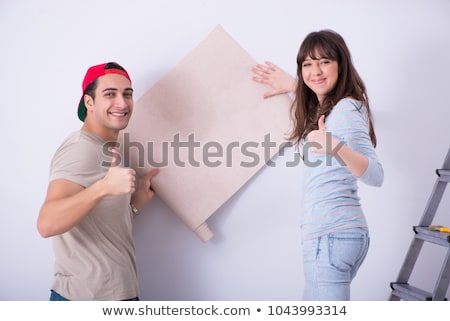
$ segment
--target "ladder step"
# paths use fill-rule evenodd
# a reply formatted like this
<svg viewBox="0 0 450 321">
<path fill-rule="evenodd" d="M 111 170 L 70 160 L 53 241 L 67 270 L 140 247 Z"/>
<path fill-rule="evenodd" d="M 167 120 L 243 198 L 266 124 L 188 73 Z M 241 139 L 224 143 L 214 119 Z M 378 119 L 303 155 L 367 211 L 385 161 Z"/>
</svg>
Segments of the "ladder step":
<svg viewBox="0 0 450 321">
<path fill-rule="evenodd" d="M 439 180 L 442 181 L 446 182 L 450 182 L 450 170 L 448 169 L 438 169 L 437 168 L 436 173 L 439 177 Z"/>
<path fill-rule="evenodd" d="M 392 294 L 402 299 L 409 301 L 431 301 L 432 299 L 432 293 L 423 290 L 416 287 L 412 286 L 407 283 L 403 283 L 391 282 Z"/>
<path fill-rule="evenodd" d="M 450 245 L 450 233 L 444 233 L 437 231 L 430 231 L 427 226 L 414 226 L 413 229 L 416 234 L 415 237 L 425 241 L 440 245 L 445 247 L 449 247 Z"/>
</svg>

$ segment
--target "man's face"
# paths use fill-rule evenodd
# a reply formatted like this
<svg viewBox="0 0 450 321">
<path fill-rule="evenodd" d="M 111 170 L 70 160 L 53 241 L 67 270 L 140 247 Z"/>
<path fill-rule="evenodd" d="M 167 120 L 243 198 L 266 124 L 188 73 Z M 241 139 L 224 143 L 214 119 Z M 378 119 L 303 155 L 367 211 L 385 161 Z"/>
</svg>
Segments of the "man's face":
<svg viewBox="0 0 450 321">
<path fill-rule="evenodd" d="M 130 81 L 124 76 L 117 74 L 108 74 L 97 78 L 97 87 L 95 93 L 95 100 L 88 96 L 85 101 L 87 109 L 88 117 L 90 122 L 94 121 L 97 124 L 109 130 L 118 131 L 123 129 L 127 126 L 133 110 L 133 90 Z"/>
</svg>

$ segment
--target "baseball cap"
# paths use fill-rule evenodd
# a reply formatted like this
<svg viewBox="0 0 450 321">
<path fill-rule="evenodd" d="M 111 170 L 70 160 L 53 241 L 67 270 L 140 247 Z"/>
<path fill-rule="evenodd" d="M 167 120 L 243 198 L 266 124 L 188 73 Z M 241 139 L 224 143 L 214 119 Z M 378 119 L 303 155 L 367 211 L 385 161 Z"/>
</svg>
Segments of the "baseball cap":
<svg viewBox="0 0 450 321">
<path fill-rule="evenodd" d="M 116 63 L 104 63 L 90 67 L 87 71 L 82 84 L 82 95 L 78 107 L 78 118 L 84 122 L 86 115 L 86 107 L 84 103 L 84 97 L 86 88 L 94 81 L 98 78 L 104 75 L 109 74 L 119 74 L 125 76 L 131 83 L 131 80 L 127 72 L 123 69 L 122 71 L 121 66 Z"/>
</svg>

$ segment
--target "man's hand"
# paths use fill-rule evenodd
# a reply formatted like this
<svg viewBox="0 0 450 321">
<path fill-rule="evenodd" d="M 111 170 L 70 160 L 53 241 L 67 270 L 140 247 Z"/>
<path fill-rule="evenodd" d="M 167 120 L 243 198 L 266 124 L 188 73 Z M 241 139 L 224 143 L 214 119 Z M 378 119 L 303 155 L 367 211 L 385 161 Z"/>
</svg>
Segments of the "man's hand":
<svg viewBox="0 0 450 321">
<path fill-rule="evenodd" d="M 132 196 L 131 202 L 138 210 L 142 210 L 146 204 L 153 198 L 154 192 L 151 187 L 152 185 L 152 179 L 159 173 L 159 169 L 156 168 L 151 170 L 145 175 L 139 178 L 138 185 L 136 190 Z"/>
<path fill-rule="evenodd" d="M 120 156 L 117 151 L 118 150 L 113 149 L 113 158 L 111 164 L 118 164 L 115 166 L 111 166 L 108 171 L 106 175 L 103 179 L 103 182 L 105 187 L 105 191 L 107 195 L 121 195 L 130 193 L 134 193 L 135 189 L 135 171 L 130 168 L 125 168 L 118 166 Z"/>
</svg>

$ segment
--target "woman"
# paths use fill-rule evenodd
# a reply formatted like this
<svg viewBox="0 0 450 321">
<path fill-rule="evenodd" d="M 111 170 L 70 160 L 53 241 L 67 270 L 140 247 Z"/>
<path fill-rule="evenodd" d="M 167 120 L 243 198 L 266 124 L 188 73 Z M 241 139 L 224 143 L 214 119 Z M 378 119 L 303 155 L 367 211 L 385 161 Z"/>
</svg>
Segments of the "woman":
<svg viewBox="0 0 450 321">
<path fill-rule="evenodd" d="M 369 235 L 367 223 L 359 201 L 357 190 L 357 179 L 374 186 L 381 186 L 385 175 L 375 153 L 376 139 L 369 103 L 365 87 L 352 62 L 350 53 L 342 37 L 334 31 L 324 30 L 307 35 L 300 47 L 297 58 L 297 81 L 268 61 L 265 65 L 258 64 L 252 71 L 257 75 L 253 79 L 258 82 L 270 85 L 274 89 L 266 93 L 265 98 L 292 91 L 296 94 L 292 107 L 294 126 L 290 139 L 303 146 L 304 172 L 304 182 L 302 228 L 303 257 L 305 278 L 304 300 L 350 300 L 350 284 L 365 258 L 369 245 Z"/>
</svg>

